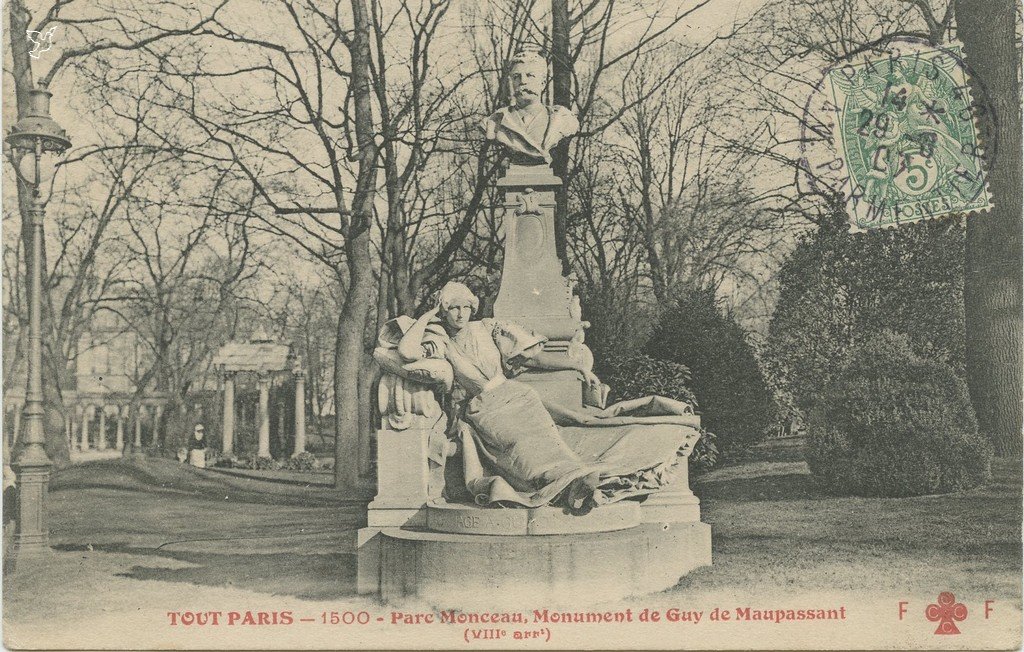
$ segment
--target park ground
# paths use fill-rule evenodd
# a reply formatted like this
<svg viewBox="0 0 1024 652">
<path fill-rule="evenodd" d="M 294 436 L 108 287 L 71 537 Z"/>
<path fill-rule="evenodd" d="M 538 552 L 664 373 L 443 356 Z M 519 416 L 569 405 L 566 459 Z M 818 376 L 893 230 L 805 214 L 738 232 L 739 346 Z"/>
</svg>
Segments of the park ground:
<svg viewBox="0 0 1024 652">
<path fill-rule="evenodd" d="M 331 488 L 328 475 L 263 478 L 196 469 L 165 460 L 116 460 L 83 463 L 59 470 L 52 479 L 49 514 L 53 552 L 43 559 L 15 559 L 4 574 L 4 644 L 9 648 L 42 647 L 140 648 L 145 647 L 345 647 L 370 644 L 382 647 L 464 646 L 461 628 L 422 629 L 372 624 L 361 629 L 320 623 L 333 611 L 363 610 L 386 619 L 395 608 L 355 595 L 355 533 L 362 519 L 361 506 Z M 692 480 L 702 503 L 703 520 L 712 526 L 714 565 L 689 574 L 672 591 L 637 599 L 626 607 L 704 611 L 704 621 L 692 624 L 664 624 L 633 630 L 603 625 L 562 627 L 554 645 L 648 645 L 664 647 L 772 646 L 807 647 L 1016 647 L 1020 643 L 1022 482 L 1020 461 L 996 460 L 992 482 L 972 491 L 954 495 L 893 499 L 836 498 L 819 492 L 802 459 L 799 438 L 762 445 L 748 456 Z M 200 628 L 169 625 L 168 611 L 291 611 L 318 621 L 298 627 Z M 709 624 L 714 607 L 733 609 L 744 605 L 758 609 L 847 607 L 850 619 L 844 623 L 795 623 Z M 923 611 L 943 591 L 952 591 L 969 612 L 960 637 L 936 636 Z"/>
</svg>

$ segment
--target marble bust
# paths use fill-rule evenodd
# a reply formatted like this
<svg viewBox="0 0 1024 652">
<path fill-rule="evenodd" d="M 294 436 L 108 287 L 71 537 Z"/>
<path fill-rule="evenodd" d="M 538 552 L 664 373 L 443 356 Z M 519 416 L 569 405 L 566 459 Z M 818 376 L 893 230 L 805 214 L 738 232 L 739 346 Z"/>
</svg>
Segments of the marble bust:
<svg viewBox="0 0 1024 652">
<path fill-rule="evenodd" d="M 514 101 L 511 105 L 500 109 L 483 121 L 480 126 L 487 139 L 498 142 L 511 154 L 513 163 L 519 165 L 551 164 L 550 151 L 565 138 L 578 132 L 579 128 L 578 120 L 568 108 L 556 105 L 551 106 L 541 103 L 541 96 L 546 80 L 546 62 L 538 52 L 527 51 L 518 53 L 512 60 L 510 78 Z"/>
</svg>

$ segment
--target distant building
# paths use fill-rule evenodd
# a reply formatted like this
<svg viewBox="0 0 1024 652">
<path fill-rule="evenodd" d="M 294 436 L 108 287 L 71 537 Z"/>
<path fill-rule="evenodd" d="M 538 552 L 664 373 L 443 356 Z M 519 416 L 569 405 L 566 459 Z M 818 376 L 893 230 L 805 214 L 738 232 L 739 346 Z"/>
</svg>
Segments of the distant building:
<svg viewBox="0 0 1024 652">
<path fill-rule="evenodd" d="M 121 450 L 128 438 L 137 446 L 154 441 L 167 398 L 166 394 L 150 390 L 144 392 L 136 414 L 129 414 L 131 401 L 136 392 L 136 380 L 145 361 L 138 335 L 123 328 L 113 319 L 98 320 L 80 337 L 72 368 L 68 370 L 68 385 L 62 391 L 65 409 L 65 431 L 71 452 L 94 450 Z M 22 409 L 25 401 L 26 367 L 22 364 L 14 370 L 12 381 L 3 397 L 5 450 L 9 450 L 20 434 Z"/>
</svg>

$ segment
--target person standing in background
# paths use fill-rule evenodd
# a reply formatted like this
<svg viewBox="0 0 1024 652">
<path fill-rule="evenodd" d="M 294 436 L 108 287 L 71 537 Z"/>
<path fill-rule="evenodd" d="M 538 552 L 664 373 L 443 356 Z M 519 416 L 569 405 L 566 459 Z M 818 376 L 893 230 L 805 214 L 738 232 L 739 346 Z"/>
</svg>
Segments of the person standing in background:
<svg viewBox="0 0 1024 652">
<path fill-rule="evenodd" d="M 201 423 L 195 425 L 193 436 L 189 439 L 188 446 L 188 462 L 193 466 L 199 468 L 205 468 L 206 464 L 206 452 L 207 444 L 205 438 L 205 431 L 204 427 Z"/>
</svg>

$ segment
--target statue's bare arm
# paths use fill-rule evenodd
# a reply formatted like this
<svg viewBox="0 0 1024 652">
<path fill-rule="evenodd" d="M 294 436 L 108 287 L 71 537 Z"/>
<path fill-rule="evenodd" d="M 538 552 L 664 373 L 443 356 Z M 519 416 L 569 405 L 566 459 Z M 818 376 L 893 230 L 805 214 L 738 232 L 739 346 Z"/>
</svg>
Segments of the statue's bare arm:
<svg viewBox="0 0 1024 652">
<path fill-rule="evenodd" d="M 423 341 L 427 326 L 432 319 L 435 318 L 439 310 L 439 306 L 426 312 L 418 318 L 414 324 L 410 327 L 402 337 L 397 348 L 399 354 L 405 362 L 410 362 L 419 360 L 425 357 L 423 347 Z"/>
<path fill-rule="evenodd" d="M 585 369 L 580 362 L 563 355 L 542 351 L 525 360 L 525 366 L 538 369 L 557 370 L 569 370 L 578 371 L 583 374 L 589 384 L 595 386 L 600 385 L 600 381 L 596 375 L 588 369 Z"/>
</svg>

